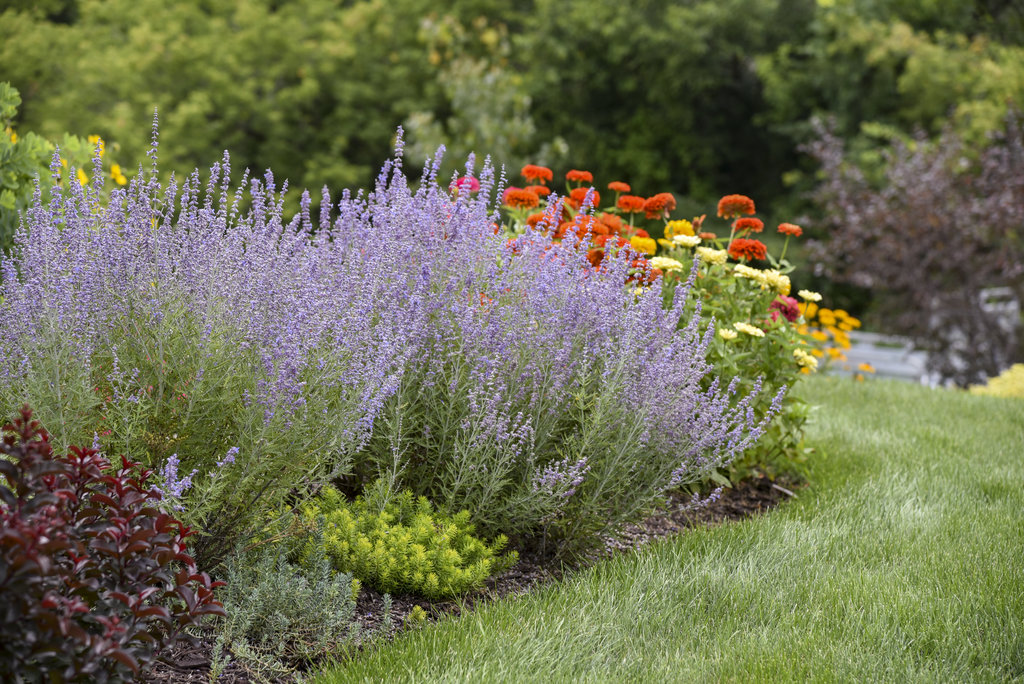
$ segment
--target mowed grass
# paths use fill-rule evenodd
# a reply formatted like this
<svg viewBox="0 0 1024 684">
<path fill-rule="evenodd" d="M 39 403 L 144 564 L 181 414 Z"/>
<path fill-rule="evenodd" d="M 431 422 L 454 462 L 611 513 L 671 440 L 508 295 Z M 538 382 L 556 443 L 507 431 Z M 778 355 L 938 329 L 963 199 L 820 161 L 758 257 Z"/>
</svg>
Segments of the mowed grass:
<svg viewBox="0 0 1024 684">
<path fill-rule="evenodd" d="M 379 681 L 644 681 L 1024 681 L 1024 401 L 983 397 L 881 381 L 858 384 L 847 379 L 811 378 L 802 391 L 817 407 L 808 437 L 820 451 L 810 467 L 808 487 L 797 498 L 767 516 L 689 533 L 607 561 L 526 597 L 498 601 L 466 615 L 417 629 L 320 675 L 318 682 Z"/>
</svg>

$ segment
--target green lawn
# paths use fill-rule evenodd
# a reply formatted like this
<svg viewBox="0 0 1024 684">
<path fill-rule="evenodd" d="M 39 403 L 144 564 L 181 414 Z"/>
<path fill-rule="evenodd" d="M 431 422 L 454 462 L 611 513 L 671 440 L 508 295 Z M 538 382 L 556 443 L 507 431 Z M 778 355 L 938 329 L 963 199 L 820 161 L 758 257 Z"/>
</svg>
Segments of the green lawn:
<svg viewBox="0 0 1024 684">
<path fill-rule="evenodd" d="M 811 378 L 802 391 L 817 407 L 808 437 L 820 449 L 798 498 L 767 516 L 691 533 L 603 563 L 525 598 L 504 600 L 404 635 L 324 675 L 317 681 L 788 681 L 1024 681 L 1024 401 L 981 397 L 882 381 L 858 384 L 844 379 Z"/>
</svg>

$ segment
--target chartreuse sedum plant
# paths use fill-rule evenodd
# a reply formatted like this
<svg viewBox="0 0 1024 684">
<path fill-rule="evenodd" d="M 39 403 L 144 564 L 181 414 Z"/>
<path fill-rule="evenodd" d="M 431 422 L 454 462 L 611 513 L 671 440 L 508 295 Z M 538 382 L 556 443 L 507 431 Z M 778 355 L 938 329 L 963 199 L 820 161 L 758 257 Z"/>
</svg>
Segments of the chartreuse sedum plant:
<svg viewBox="0 0 1024 684">
<path fill-rule="evenodd" d="M 489 544 L 475 536 L 467 509 L 451 516 L 436 512 L 425 497 L 416 497 L 408 490 L 395 496 L 381 508 L 362 496 L 349 503 L 335 488 L 327 487 L 315 498 L 304 502 L 297 511 L 306 525 L 322 524 L 323 534 L 308 537 L 298 553 L 303 565 L 316 564 L 324 552 L 336 571 L 348 573 L 381 592 L 396 594 L 412 594 L 434 599 L 454 597 L 481 586 L 485 580 L 515 563 L 517 552 L 501 553 L 508 540 L 500 535 Z"/>
<path fill-rule="evenodd" d="M 1013 365 L 998 376 L 989 379 L 985 385 L 974 385 L 969 388 L 970 393 L 975 394 L 1003 397 L 1024 398 L 1024 364 L 1017 363 Z"/>
</svg>

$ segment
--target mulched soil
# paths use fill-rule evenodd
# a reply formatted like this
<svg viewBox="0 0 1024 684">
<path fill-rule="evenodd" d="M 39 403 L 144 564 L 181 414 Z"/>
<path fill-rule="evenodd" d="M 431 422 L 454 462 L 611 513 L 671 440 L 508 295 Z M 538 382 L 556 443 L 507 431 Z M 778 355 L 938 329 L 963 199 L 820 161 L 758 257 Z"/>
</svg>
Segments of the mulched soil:
<svg viewBox="0 0 1024 684">
<path fill-rule="evenodd" d="M 790 489 L 761 477 L 746 480 L 737 487 L 723 490 L 719 499 L 697 509 L 690 508 L 688 499 L 679 496 L 669 501 L 666 506 L 640 524 L 627 526 L 613 539 L 608 539 L 604 550 L 581 565 L 572 567 L 531 554 L 522 554 L 514 567 L 488 581 L 484 587 L 458 600 L 432 601 L 410 596 L 396 596 L 392 598 L 391 615 L 392 626 L 385 638 L 390 639 L 401 630 L 407 616 L 418 606 L 424 610 L 431 622 L 445 616 L 456 616 L 482 602 L 526 593 L 536 586 L 559 579 L 602 557 L 630 551 L 651 541 L 678 534 L 689 528 L 706 527 L 733 520 L 739 520 L 768 511 L 793 494 Z M 158 684 L 209 682 L 210 657 L 213 640 L 212 635 L 193 646 L 180 644 L 147 674 L 142 681 Z M 364 586 L 357 603 L 357 619 L 366 632 L 381 629 L 384 610 L 384 596 Z M 255 681 L 241 665 L 232 661 L 218 680 L 227 684 L 247 684 Z M 379 641 L 379 635 L 371 643 Z"/>
</svg>

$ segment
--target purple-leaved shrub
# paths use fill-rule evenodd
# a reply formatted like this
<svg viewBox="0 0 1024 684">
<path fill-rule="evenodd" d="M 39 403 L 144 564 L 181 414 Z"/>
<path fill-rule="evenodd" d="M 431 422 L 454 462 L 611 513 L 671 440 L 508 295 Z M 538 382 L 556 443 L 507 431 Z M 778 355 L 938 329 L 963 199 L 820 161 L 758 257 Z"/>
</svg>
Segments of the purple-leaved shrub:
<svg viewBox="0 0 1024 684">
<path fill-rule="evenodd" d="M 754 420 L 749 401 L 716 384 L 702 392 L 700 382 L 711 370 L 694 320 L 680 329 L 681 306 L 663 311 L 659 292 L 624 286 L 629 265 L 623 257 L 596 271 L 571 239 L 555 245 L 543 232 L 530 232 L 510 244 L 495 234 L 493 195 L 499 183 L 485 164 L 480 193 L 453 197 L 437 180 L 440 153 L 415 190 L 402 173 L 401 150 L 384 166 L 372 193 L 345 194 L 334 206 L 325 188 L 317 226 L 311 219 L 308 193 L 297 216 L 285 222 L 282 195 L 271 173 L 232 189 L 227 154 L 203 188 L 198 174 L 162 185 L 156 180 L 155 141 L 152 167 L 100 205 L 97 185 L 58 192 L 48 204 L 35 201 L 16 237 L 16 249 L 2 264 L 0 316 L 0 410 L 31 402 L 60 445 L 93 438 L 109 453 L 123 452 L 164 474 L 184 520 L 206 532 L 196 551 L 204 561 L 219 558 L 270 511 L 340 475 L 360 488 L 371 484 L 378 502 L 407 487 L 450 510 L 470 509 L 480 530 L 526 536 L 543 531 L 564 550 L 579 550 L 643 512 L 669 488 L 701 478 L 749 445 L 764 427 Z"/>
</svg>

